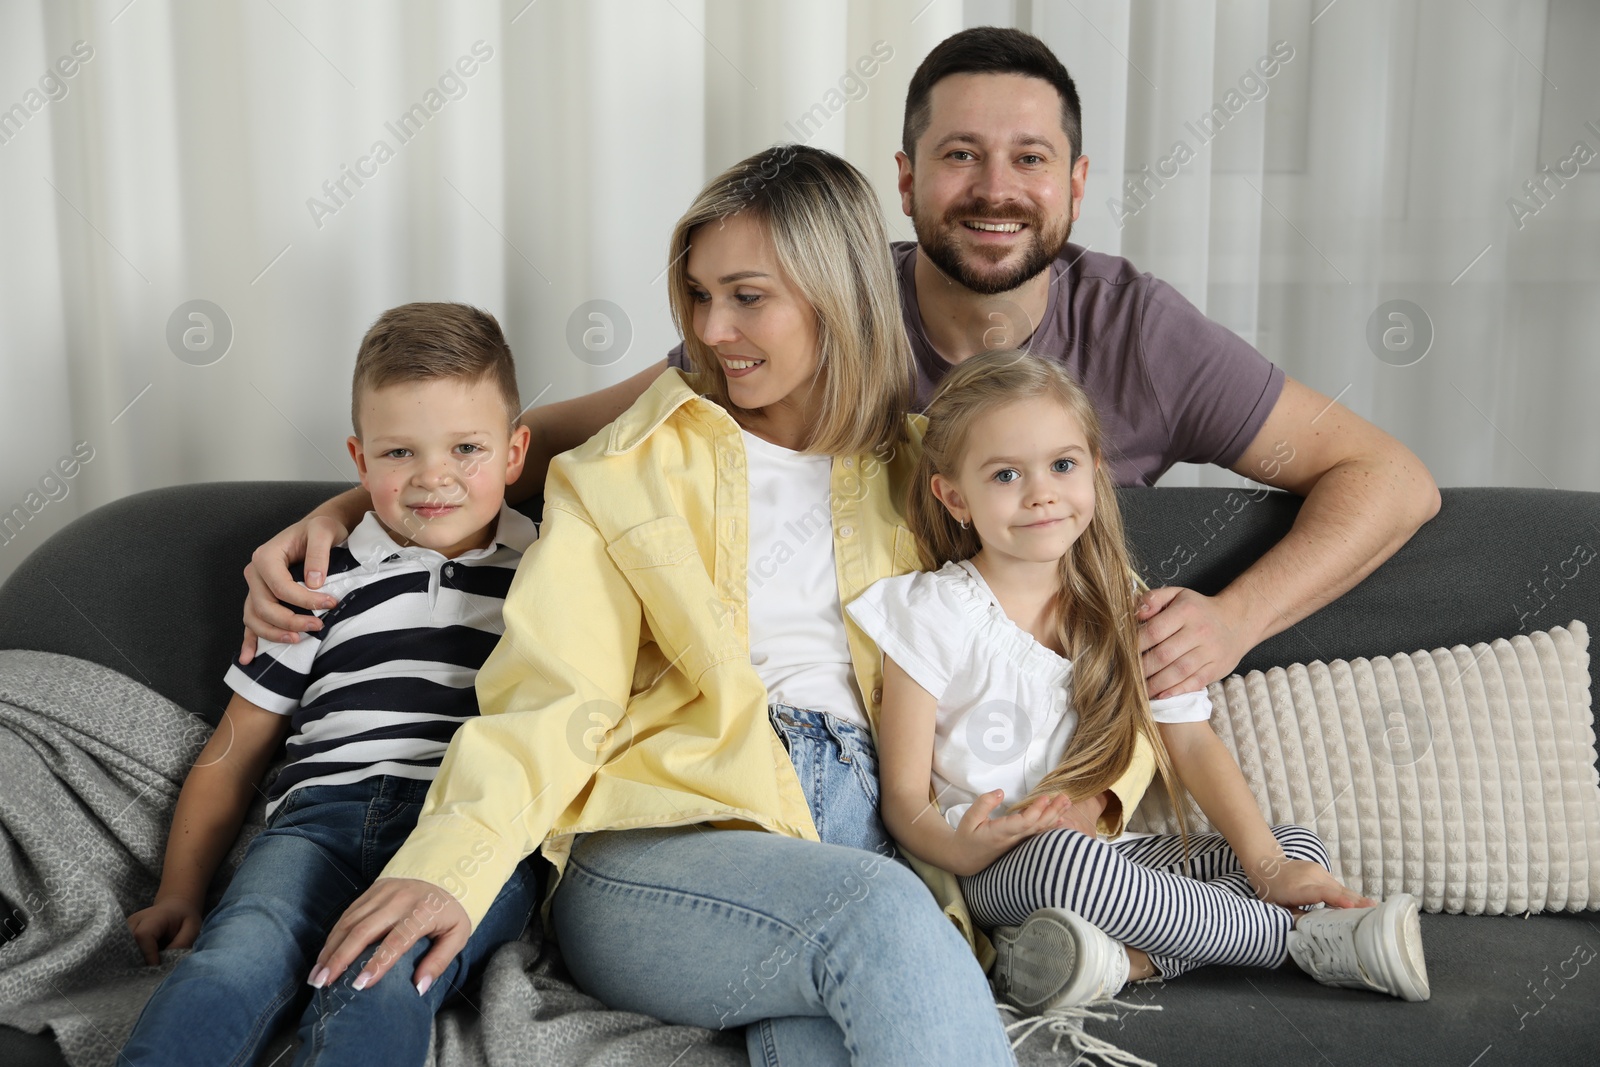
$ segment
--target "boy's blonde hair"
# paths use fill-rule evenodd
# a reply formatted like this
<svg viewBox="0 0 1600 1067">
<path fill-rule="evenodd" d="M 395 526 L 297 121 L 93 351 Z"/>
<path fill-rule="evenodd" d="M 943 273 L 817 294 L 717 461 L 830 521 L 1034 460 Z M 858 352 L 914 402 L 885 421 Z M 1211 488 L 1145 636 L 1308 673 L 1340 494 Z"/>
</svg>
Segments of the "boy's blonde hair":
<svg viewBox="0 0 1600 1067">
<path fill-rule="evenodd" d="M 486 311 L 462 303 L 420 302 L 393 307 L 380 315 L 364 336 L 358 350 L 352 386 L 352 421 L 357 438 L 361 436 L 360 405 L 366 390 L 412 381 L 457 378 L 472 382 L 487 380 L 500 391 L 508 411 L 508 425 L 514 425 L 521 411 L 514 360 L 496 318 Z"/>
<path fill-rule="evenodd" d="M 1064 794 L 1076 801 L 1099 794 L 1121 777 L 1130 765 L 1140 732 L 1149 739 L 1176 811 L 1181 812 L 1176 779 L 1153 720 L 1140 657 L 1136 619 L 1137 587 L 1116 495 L 1105 458 L 1101 425 L 1087 394 L 1060 364 L 1018 351 L 1000 350 L 972 356 L 949 372 L 926 410 L 928 421 L 919 464 L 910 487 L 907 514 L 927 570 L 972 557 L 983 547 L 975 528 L 962 528 L 931 490 L 935 473 L 953 481 L 959 474 L 975 420 L 1004 406 L 1040 397 L 1053 398 L 1076 419 L 1086 435 L 1094 465 L 1095 510 L 1090 522 L 1059 563 L 1056 624 L 1058 640 L 1073 664 L 1071 704 L 1079 720 L 1060 763 L 1045 776 L 1019 807 L 1042 795 Z"/>
<path fill-rule="evenodd" d="M 685 353 L 696 374 L 695 387 L 726 409 L 733 410 L 720 360 L 694 333 L 694 306 L 689 287 L 687 257 L 696 229 L 744 212 L 768 228 L 781 269 L 815 311 L 818 330 L 819 365 L 816 375 L 824 393 L 821 414 L 802 451 L 832 455 L 864 454 L 890 448 L 903 438 L 915 371 L 902 320 L 897 282 L 878 202 L 864 176 L 846 161 L 821 149 L 792 144 L 773 147 L 739 162 L 709 182 L 674 228 L 669 247 L 669 298 L 674 322 L 684 340 Z"/>
</svg>

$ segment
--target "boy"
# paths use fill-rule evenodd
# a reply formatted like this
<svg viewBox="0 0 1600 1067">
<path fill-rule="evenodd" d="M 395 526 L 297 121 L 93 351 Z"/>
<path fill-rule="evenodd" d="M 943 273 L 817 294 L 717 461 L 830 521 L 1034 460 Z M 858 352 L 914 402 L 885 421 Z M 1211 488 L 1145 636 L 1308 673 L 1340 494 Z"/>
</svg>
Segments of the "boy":
<svg viewBox="0 0 1600 1067">
<path fill-rule="evenodd" d="M 529 857 L 503 889 L 456 962 L 437 984 L 383 983 L 358 997 L 360 968 L 312 992 L 303 983 L 330 926 L 375 877 L 410 832 L 454 729 L 477 710 L 474 676 L 503 631 L 501 606 L 524 550 L 538 536 L 533 522 L 504 504 L 504 491 L 524 464 L 530 431 L 516 424 L 520 406 L 513 359 L 494 317 L 463 304 L 417 303 L 385 311 L 360 343 L 353 384 L 350 452 L 375 505 L 331 559 L 325 590 L 339 602 L 320 613 L 324 628 L 297 644 L 266 643 L 248 667 L 235 663 L 225 678 L 235 694 L 181 790 L 155 902 L 127 921 L 149 964 L 157 964 L 159 948 L 194 946 L 148 1003 L 118 1061 L 140 1065 L 252 1063 L 290 1011 L 301 1011 L 299 1064 L 424 1063 L 434 1014 L 446 995 L 501 943 L 520 937 L 542 881 Z M 253 841 L 220 903 L 200 925 L 206 888 L 238 833 L 257 784 L 282 747 L 288 761 L 268 788 L 267 828 Z M 408 954 L 419 959 L 430 943 L 421 938 Z M 409 976 L 416 958 L 396 964 Z"/>
</svg>

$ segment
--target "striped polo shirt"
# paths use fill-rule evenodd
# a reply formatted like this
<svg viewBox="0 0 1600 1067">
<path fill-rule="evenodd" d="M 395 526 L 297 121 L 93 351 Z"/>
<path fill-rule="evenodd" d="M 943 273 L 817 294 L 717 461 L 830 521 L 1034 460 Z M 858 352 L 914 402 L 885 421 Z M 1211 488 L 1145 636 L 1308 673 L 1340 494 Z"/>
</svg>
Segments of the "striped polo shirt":
<svg viewBox="0 0 1600 1067">
<path fill-rule="evenodd" d="M 475 676 L 504 631 L 502 605 L 522 555 L 538 536 L 533 521 L 503 503 L 491 545 L 448 558 L 430 548 L 398 545 L 370 510 L 345 543 L 333 550 L 323 591 L 339 600 L 333 608 L 307 612 L 322 617 L 324 627 L 291 644 L 262 640 L 250 665 L 233 664 L 224 680 L 235 692 L 266 710 L 293 718 L 283 766 L 268 789 L 269 816 L 289 792 L 302 786 L 346 784 L 381 775 L 432 780 L 455 729 L 478 711 Z M 303 563 L 290 570 L 303 585 Z"/>
</svg>

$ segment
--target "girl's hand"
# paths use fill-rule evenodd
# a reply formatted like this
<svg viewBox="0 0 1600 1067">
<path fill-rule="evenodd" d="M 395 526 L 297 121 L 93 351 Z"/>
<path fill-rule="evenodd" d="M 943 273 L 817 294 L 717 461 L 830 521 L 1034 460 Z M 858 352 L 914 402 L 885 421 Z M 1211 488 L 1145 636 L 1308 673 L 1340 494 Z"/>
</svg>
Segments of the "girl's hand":
<svg viewBox="0 0 1600 1067">
<path fill-rule="evenodd" d="M 968 870 L 956 873 L 974 874 L 988 866 L 1022 840 L 1045 831 L 1060 828 L 1066 824 L 1072 801 L 1063 794 L 1040 798 L 1020 810 L 995 818 L 989 816 L 1004 800 L 1003 791 L 995 790 L 979 796 L 968 809 L 955 831 L 957 845 L 967 862 Z"/>
<path fill-rule="evenodd" d="M 202 918 L 200 908 L 190 901 L 176 898 L 158 898 L 151 906 L 130 915 L 126 921 L 147 963 L 153 966 L 160 964 L 159 953 L 162 948 L 187 948 L 193 944 L 199 932 Z"/>
<path fill-rule="evenodd" d="M 1306 860 L 1290 860 L 1280 857 L 1269 860 L 1250 873 L 1251 881 L 1262 901 L 1292 908 L 1300 908 L 1319 903 L 1341 908 L 1374 906 L 1376 902 L 1353 892 L 1343 885 L 1318 863 Z"/>
<path fill-rule="evenodd" d="M 416 964 L 411 981 L 423 994 L 467 943 L 471 930 L 466 911 L 453 895 L 431 883 L 416 879 L 380 878 L 349 906 L 331 930 L 307 980 L 318 989 L 341 976 L 374 942 L 383 942 L 353 983 L 358 991 L 376 983 L 419 937 L 432 937 L 431 949 Z"/>
</svg>

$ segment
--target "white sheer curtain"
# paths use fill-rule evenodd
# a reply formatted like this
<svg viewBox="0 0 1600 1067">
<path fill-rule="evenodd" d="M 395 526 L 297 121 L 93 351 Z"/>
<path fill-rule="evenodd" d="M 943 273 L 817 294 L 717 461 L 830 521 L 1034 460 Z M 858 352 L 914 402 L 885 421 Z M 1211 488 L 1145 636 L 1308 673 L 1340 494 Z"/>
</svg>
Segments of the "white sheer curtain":
<svg viewBox="0 0 1600 1067">
<path fill-rule="evenodd" d="M 1048 41 L 1078 80 L 1092 174 L 1077 238 L 1163 277 L 1298 378 L 1390 431 L 1419 453 L 1442 485 L 1516 485 L 1600 490 L 1600 422 L 1592 414 L 1600 380 L 1600 94 L 1593 53 L 1600 40 L 1600 6 L 1582 0 L 1387 2 L 1376 0 L 1167 0 L 1126 5 L 1115 0 L 983 5 L 985 17 L 1013 17 Z M 1413 365 L 1427 323 L 1415 317 L 1412 349 L 1377 358 L 1366 334 L 1374 311 L 1394 300 L 1409 301 L 1431 321 L 1432 347 Z M 1543 164 L 1558 167 L 1582 140 L 1597 160 L 1560 183 L 1546 179 L 1544 204 L 1522 188 Z M 1232 484 L 1228 472 L 1179 467 L 1165 484 Z M 1385 315 L 1393 344 L 1404 345 L 1406 324 Z M 1513 197 L 1538 211 L 1533 217 L 1507 207 Z M 1141 186 L 1137 198 L 1123 194 L 1130 178 Z"/>
<path fill-rule="evenodd" d="M 1584 142 L 1599 153 L 1600 75 L 1592 73 L 1600 16 L 1587 2 L 1300 0 L 1123 4 L 1114 0 L 512 0 L 429 4 L 15 0 L 0 9 L 0 435 L 0 519 L 24 509 L 0 537 L 0 578 L 59 526 L 90 507 L 145 488 L 200 480 L 354 477 L 346 452 L 349 376 L 359 335 L 383 308 L 414 299 L 465 299 L 496 313 L 517 353 L 524 403 L 546 403 L 606 385 L 659 359 L 674 341 L 662 278 L 669 228 L 707 176 L 769 143 L 800 139 L 845 154 L 877 185 L 893 234 L 910 237 L 893 185 L 906 83 L 931 46 L 967 24 L 1030 28 L 1053 46 L 1079 82 L 1092 179 L 1076 239 L 1161 275 L 1296 376 L 1384 426 L 1421 454 L 1444 484 L 1515 484 L 1600 489 L 1600 427 L 1588 414 L 1600 384 L 1596 162 L 1533 201 L 1521 186 Z M 1432 320 L 1432 350 L 1412 367 L 1378 360 L 1366 341 L 1368 318 L 1389 300 L 1410 300 Z M 568 342 L 594 323 L 587 301 L 609 301 L 610 349 Z M 1240 90 L 1235 114 L 1225 97 L 1281 41 L 1294 55 Z M 1217 104 L 1228 120 L 1202 145 L 1198 119 Z M 1231 474 L 1178 469 L 1168 482 L 1233 481 Z M 1145 182 L 1139 206 L 1124 193 L 1127 179 Z M 1196 151 L 1182 164 L 1170 158 L 1180 139 Z M 1515 219 L 1509 197 L 1538 209 Z"/>
</svg>

